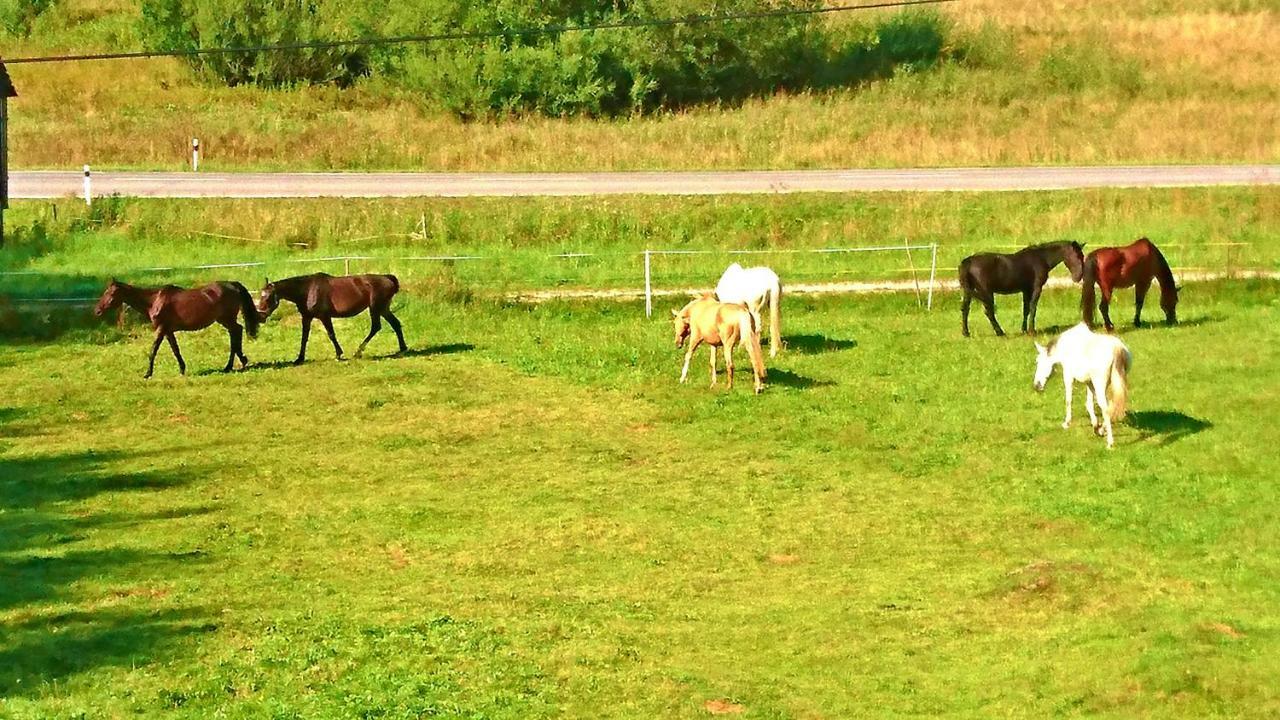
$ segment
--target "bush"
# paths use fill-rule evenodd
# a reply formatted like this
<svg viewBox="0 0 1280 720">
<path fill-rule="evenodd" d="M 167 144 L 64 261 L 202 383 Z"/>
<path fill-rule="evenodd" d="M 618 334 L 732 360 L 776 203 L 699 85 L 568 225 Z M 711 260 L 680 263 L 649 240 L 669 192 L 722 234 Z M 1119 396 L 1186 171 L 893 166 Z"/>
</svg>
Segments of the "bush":
<svg viewBox="0 0 1280 720">
<path fill-rule="evenodd" d="M 54 0 L 0 0 L 0 28 L 9 35 L 19 37 L 28 37 L 32 32 L 35 22 L 39 16 L 52 7 Z"/>
<path fill-rule="evenodd" d="M 650 112 L 709 102 L 731 102 L 780 90 L 855 84 L 906 70 L 926 69 L 949 55 L 949 26 L 937 13 L 909 13 L 887 16 L 871 24 L 845 23 L 837 33 L 811 15 L 603 30 L 561 31 L 596 23 L 819 6 L 819 0 L 720 0 L 709 10 L 701 0 L 553 0 L 537 3 L 521 0 L 469 3 L 458 0 L 407 0 L 377 15 L 331 0 L 143 0 L 143 35 L 152 49 L 274 44 L 373 35 L 428 35 L 446 32 L 489 32 L 541 28 L 547 32 L 427 44 L 202 56 L 191 60 L 200 71 L 229 84 L 351 83 L 367 72 L 420 95 L 427 105 L 444 108 L 464 118 L 520 113 L 602 116 Z"/>
</svg>

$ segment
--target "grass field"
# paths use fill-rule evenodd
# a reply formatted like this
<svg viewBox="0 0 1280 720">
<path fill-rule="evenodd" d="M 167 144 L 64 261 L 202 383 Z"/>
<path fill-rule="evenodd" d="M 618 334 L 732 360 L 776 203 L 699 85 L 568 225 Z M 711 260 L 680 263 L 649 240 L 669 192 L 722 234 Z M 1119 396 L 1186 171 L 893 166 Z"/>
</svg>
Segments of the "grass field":
<svg viewBox="0 0 1280 720">
<path fill-rule="evenodd" d="M 938 243 L 939 278 L 952 279 L 960 258 L 983 249 L 1010 250 L 1030 244 L 1069 237 L 1095 246 L 1126 244 L 1144 233 L 1160 245 L 1179 272 L 1251 268 L 1280 271 L 1280 190 L 1264 187 L 1016 193 L 826 194 L 749 197 L 218 201 L 101 200 L 90 209 L 75 201 L 16 203 L 9 213 L 10 240 L 0 256 L 0 334 L 22 329 L 45 336 L 62 328 L 55 314 L 47 324 L 24 325 L 2 298 L 95 297 L 111 275 L 139 284 L 192 283 L 226 278 L 258 288 L 264 279 L 317 271 L 344 272 L 347 262 L 320 260 L 337 256 L 374 257 L 350 262 L 351 271 L 395 272 L 412 290 L 449 296 L 453 301 L 547 288 L 642 288 L 644 250 L 774 250 L 777 254 L 734 258 L 728 255 L 666 256 L 653 261 L 653 281 L 658 289 L 710 286 L 731 259 L 770 264 L 789 283 L 849 280 L 905 280 L 913 275 L 927 281 L 929 252 L 829 255 L 785 252 L 808 249 Z M 149 269 L 264 261 L 266 266 L 183 270 Z M 479 255 L 484 260 L 447 262 L 395 258 Z M 553 257 L 571 253 L 594 253 L 592 257 Z"/>
<path fill-rule="evenodd" d="M 852 88 L 753 99 L 736 106 L 700 107 L 650 116 L 606 120 L 523 117 L 464 122 L 424 104 L 413 92 L 376 79 L 346 90 L 324 87 L 271 90 L 253 87 L 223 88 L 201 83 L 178 61 L 10 66 L 20 97 L 11 102 L 11 156 L 17 167 L 186 167 L 191 137 L 202 139 L 207 169 L 255 168 L 314 169 L 531 170 L 812 167 L 1182 162 L 1277 162 L 1280 147 L 1272 130 L 1280 89 L 1274 69 L 1280 60 L 1280 5 L 1274 0 L 1117 3 L 1105 1 L 964 0 L 940 9 L 957 27 L 951 41 L 969 48 L 966 59 Z M 137 47 L 135 0 L 59 0 L 37 20 L 30 38 L 5 38 L 5 56 Z"/>
<path fill-rule="evenodd" d="M 773 718 L 944 716 L 1274 717 L 1279 711 L 1280 637 L 1275 476 L 1280 366 L 1280 283 L 1196 284 L 1183 292 L 1182 326 L 1123 332 L 1135 355 L 1133 410 L 1111 453 L 1082 425 L 1062 431 L 1060 383 L 1039 397 L 1032 391 L 1033 350 L 1026 339 L 959 338 L 954 295 L 927 314 L 905 296 L 786 300 L 787 351 L 773 364 L 765 394 L 705 388 L 705 356 L 686 387 L 675 384 L 679 360 L 666 322 L 646 322 L 636 304 L 456 304 L 410 292 L 398 305 L 414 353 L 337 364 L 320 334 L 305 367 L 279 365 L 296 351 L 297 315 L 275 317 L 247 350 L 256 366 L 237 375 L 206 374 L 223 361 L 226 340 L 215 332 L 181 337 L 193 375 L 182 379 L 167 356 L 153 381 L 143 382 L 146 330 L 74 329 L 51 341 L 0 345 L 0 715 L 13 718 L 88 717 L 701 717 L 713 710 Z M 1051 291 L 1040 308 L 1042 325 L 1069 323 L 1076 315 L 1073 295 Z M 357 342 L 365 322 L 339 322 L 343 342 Z M 386 335 L 374 342 L 375 357 L 395 347 Z"/>
</svg>

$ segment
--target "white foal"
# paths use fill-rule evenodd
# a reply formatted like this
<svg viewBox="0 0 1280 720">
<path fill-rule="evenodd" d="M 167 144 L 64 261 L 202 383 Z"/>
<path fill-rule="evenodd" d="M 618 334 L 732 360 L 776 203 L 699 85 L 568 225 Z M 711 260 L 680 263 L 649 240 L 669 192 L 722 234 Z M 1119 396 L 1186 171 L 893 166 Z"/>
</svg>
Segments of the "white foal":
<svg viewBox="0 0 1280 720">
<path fill-rule="evenodd" d="M 1087 409 L 1095 434 L 1105 435 L 1108 449 L 1114 446 L 1112 422 L 1121 420 L 1125 415 L 1128 397 L 1128 382 L 1127 375 L 1132 364 L 1132 355 L 1122 341 L 1110 335 L 1093 333 L 1086 324 L 1082 323 L 1068 330 L 1045 346 L 1035 343 L 1038 355 L 1034 382 L 1035 390 L 1042 392 L 1055 366 L 1061 365 L 1063 369 L 1066 413 L 1062 428 L 1069 428 L 1072 415 L 1072 392 L 1075 381 L 1085 384 L 1087 392 Z M 1101 413 L 1101 423 L 1095 414 L 1093 405 L 1096 401 Z"/>
</svg>

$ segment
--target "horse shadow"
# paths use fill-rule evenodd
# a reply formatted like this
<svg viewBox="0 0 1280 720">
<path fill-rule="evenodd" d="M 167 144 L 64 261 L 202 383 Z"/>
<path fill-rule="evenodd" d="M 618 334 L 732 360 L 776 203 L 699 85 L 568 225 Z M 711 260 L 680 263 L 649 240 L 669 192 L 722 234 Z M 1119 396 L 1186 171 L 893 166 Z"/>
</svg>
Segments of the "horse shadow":
<svg viewBox="0 0 1280 720">
<path fill-rule="evenodd" d="M 1135 442 L 1141 442 L 1155 438 L 1160 438 L 1159 444 L 1163 446 L 1213 427 L 1211 422 L 1192 417 L 1178 411 L 1154 410 L 1156 411 L 1134 411 L 1128 415 L 1128 424 L 1139 431 L 1139 436 Z"/>
<path fill-rule="evenodd" d="M 411 348 L 403 352 L 369 358 L 367 359 L 378 361 L 404 358 L 425 357 L 469 352 L 475 350 L 476 346 L 470 343 L 448 343 L 417 348 Z"/>
<path fill-rule="evenodd" d="M 768 369 L 767 374 L 767 383 L 797 389 L 805 390 L 820 387 L 834 386 L 836 382 L 829 380 L 817 379 L 797 374 L 791 371 L 782 369 Z"/>
<path fill-rule="evenodd" d="M 784 338 L 784 348 L 802 354 L 815 354 L 841 351 L 856 348 L 858 344 L 857 340 L 831 338 L 821 334 L 803 334 L 799 335 L 789 335 Z"/>
</svg>

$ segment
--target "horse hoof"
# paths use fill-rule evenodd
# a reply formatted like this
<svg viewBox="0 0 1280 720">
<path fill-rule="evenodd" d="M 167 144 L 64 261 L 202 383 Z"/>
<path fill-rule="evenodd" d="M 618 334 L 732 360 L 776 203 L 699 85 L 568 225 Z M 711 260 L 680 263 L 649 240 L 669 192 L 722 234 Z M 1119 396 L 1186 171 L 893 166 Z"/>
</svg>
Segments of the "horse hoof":
<svg viewBox="0 0 1280 720">
<path fill-rule="evenodd" d="M 301 365 L 306 361 L 302 358 L 297 358 L 299 359 L 296 359 L 291 363 L 295 366 L 299 366 Z"/>
<path fill-rule="evenodd" d="M 1065 422 L 1061 424 L 1061 428 L 1065 430 L 1067 430 L 1071 427 L 1069 422 Z"/>
</svg>

